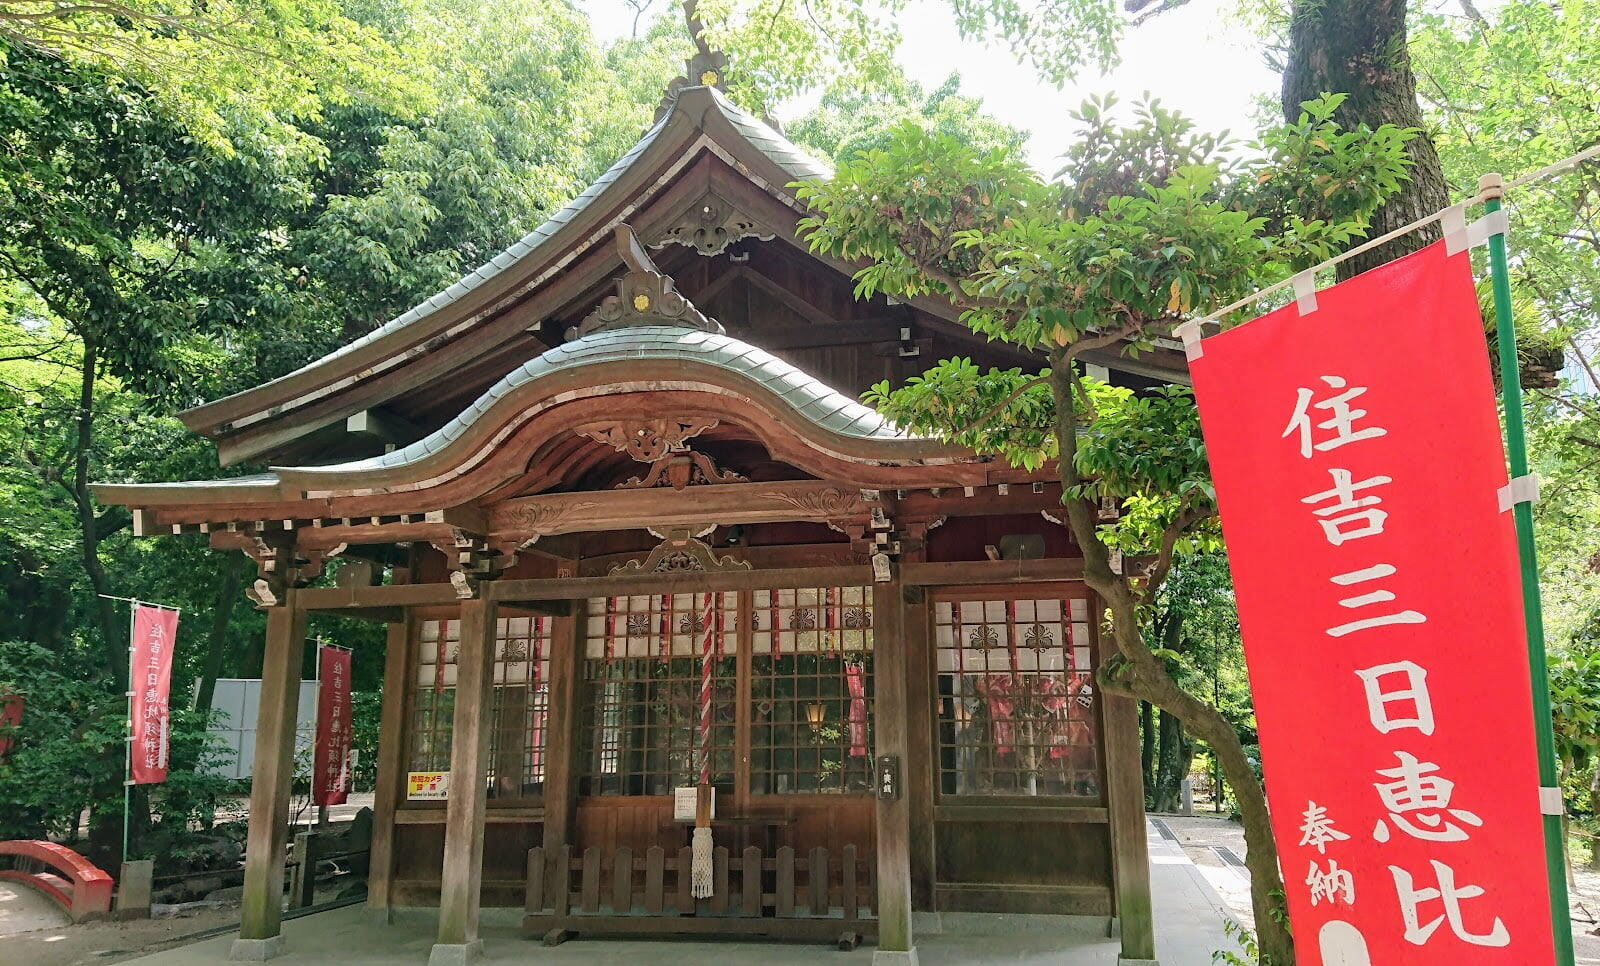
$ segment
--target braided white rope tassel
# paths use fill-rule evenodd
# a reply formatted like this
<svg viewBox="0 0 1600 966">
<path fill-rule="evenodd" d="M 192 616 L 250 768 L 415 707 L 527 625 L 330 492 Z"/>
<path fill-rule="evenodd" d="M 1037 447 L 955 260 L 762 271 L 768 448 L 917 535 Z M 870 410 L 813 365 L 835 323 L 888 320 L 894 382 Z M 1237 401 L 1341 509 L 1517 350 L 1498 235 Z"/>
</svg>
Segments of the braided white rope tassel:
<svg viewBox="0 0 1600 966">
<path fill-rule="evenodd" d="M 698 826 L 693 830 L 692 839 L 691 887 L 691 893 L 694 898 L 710 898 L 713 893 L 713 846 L 712 829 L 708 826 Z"/>
</svg>

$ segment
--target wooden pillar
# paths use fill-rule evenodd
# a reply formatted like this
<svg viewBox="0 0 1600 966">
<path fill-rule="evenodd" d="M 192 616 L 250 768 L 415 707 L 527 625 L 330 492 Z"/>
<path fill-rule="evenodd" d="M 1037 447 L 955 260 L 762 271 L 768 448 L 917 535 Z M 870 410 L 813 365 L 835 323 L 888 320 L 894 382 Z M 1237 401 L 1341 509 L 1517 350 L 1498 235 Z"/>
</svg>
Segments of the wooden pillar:
<svg viewBox="0 0 1600 966">
<path fill-rule="evenodd" d="M 430 956 L 432 966 L 467 963 L 481 956 L 482 948 L 478 933 L 485 815 L 492 709 L 492 695 L 497 619 L 495 602 L 481 597 L 462 601 L 460 612 L 461 627 L 456 680 L 438 935 Z"/>
<path fill-rule="evenodd" d="M 578 732 L 581 695 L 579 684 L 583 659 L 582 653 L 587 617 L 585 601 L 573 601 L 572 616 L 556 618 L 552 630 L 545 749 L 546 771 L 543 792 L 544 815 L 543 846 L 545 855 L 556 855 L 563 846 L 576 844 L 572 841 L 581 740 Z"/>
<path fill-rule="evenodd" d="M 414 624 L 407 611 L 406 619 L 388 625 L 385 663 L 381 697 L 380 726 L 368 884 L 367 909 L 373 918 L 386 922 L 391 920 L 394 856 L 395 818 L 404 774 L 408 727 L 405 717 L 409 679 L 413 669 L 412 648 Z"/>
<path fill-rule="evenodd" d="M 937 721 L 934 714 L 934 681 L 930 643 L 931 610 L 927 593 L 922 587 L 908 587 L 904 613 L 905 659 L 907 685 L 909 750 L 905 772 L 905 794 L 910 802 L 910 849 L 913 908 L 922 911 L 935 911 L 935 838 L 934 763 L 937 753 Z"/>
<path fill-rule="evenodd" d="M 1129 966 L 1156 962 L 1141 758 L 1136 700 L 1102 692 L 1101 699 L 1104 763 L 1112 856 L 1115 912 L 1120 929 L 1121 947 L 1119 963 Z M 1099 659 L 1105 660 L 1107 652 L 1100 639 L 1097 619 L 1091 621 Z M 1092 616 L 1103 610 L 1097 597 L 1089 597 Z"/>
<path fill-rule="evenodd" d="M 268 610 L 253 767 L 239 938 L 232 944 L 229 959 L 259 961 L 282 953 L 281 925 L 286 841 L 298 701 L 305 646 L 306 613 L 299 605 L 297 589 L 284 589 L 281 602 Z"/>
<path fill-rule="evenodd" d="M 908 724 L 906 621 L 905 588 L 898 580 L 874 584 L 874 751 L 880 763 L 886 756 L 897 760 L 901 785 L 896 798 L 876 798 L 876 845 L 878 872 L 878 947 L 874 954 L 875 965 L 915 966 L 917 959 L 912 932 L 910 832 L 912 801 L 904 786 L 911 749 Z"/>
</svg>

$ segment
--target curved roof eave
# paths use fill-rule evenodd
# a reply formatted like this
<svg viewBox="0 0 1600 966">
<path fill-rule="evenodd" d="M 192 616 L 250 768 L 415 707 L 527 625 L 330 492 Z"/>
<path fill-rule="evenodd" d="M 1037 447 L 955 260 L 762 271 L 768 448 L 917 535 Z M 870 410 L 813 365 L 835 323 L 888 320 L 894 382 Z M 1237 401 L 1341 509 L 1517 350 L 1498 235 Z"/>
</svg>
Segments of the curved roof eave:
<svg viewBox="0 0 1600 966">
<path fill-rule="evenodd" d="M 479 425 L 501 426 L 529 407 L 524 397 L 539 395 L 535 384 L 584 369 L 619 363 L 635 366 L 650 362 L 681 363 L 726 373 L 761 397 L 771 398 L 812 431 L 806 435 L 825 441 L 874 444 L 873 462 L 883 465 L 972 462 L 980 459 L 969 451 L 933 439 L 911 435 L 869 407 L 847 397 L 808 374 L 764 350 L 723 334 L 675 326 L 641 326 L 598 331 L 551 349 L 509 373 L 445 426 L 408 446 L 379 456 L 327 466 L 273 468 L 287 488 L 308 489 L 341 480 L 340 491 L 363 486 L 352 478 L 393 477 L 455 465 L 465 465 L 474 458 L 473 452 L 462 453 Z M 576 398 L 583 393 L 567 392 L 560 399 Z M 651 388 L 681 388 L 653 382 Z"/>
<path fill-rule="evenodd" d="M 386 341 L 403 342 L 410 331 L 448 307 L 462 301 L 510 269 L 542 257 L 565 227 L 575 222 L 645 156 L 677 118 L 686 118 L 691 125 L 685 135 L 705 131 L 708 113 L 714 110 L 750 146 L 791 180 L 832 177 L 832 169 L 803 151 L 768 125 L 737 107 L 713 87 L 688 87 L 680 91 L 671 108 L 645 132 L 641 139 L 597 180 L 540 225 L 474 271 L 399 316 L 305 366 L 250 389 L 186 410 L 179 416 L 192 431 L 205 432 L 249 415 L 274 412 L 291 399 L 275 401 L 273 394 L 326 369 L 329 379 L 336 379 L 342 362 L 362 351 Z M 240 404 L 257 397 L 262 404 L 253 409 Z M 406 346 L 397 344 L 389 356 L 402 352 Z M 372 368 L 370 362 L 357 376 Z"/>
<path fill-rule="evenodd" d="M 680 380 L 647 380 L 649 390 L 704 389 L 717 386 L 694 378 L 693 371 L 723 375 L 734 396 L 783 409 L 819 453 L 879 467 L 974 464 L 987 462 L 971 451 L 933 439 L 911 435 L 875 411 L 764 350 L 723 334 L 672 326 L 641 326 L 598 331 L 545 352 L 509 373 L 442 428 L 411 445 L 379 456 L 325 466 L 281 466 L 259 476 L 241 479 L 157 484 L 95 484 L 96 494 L 104 501 L 139 506 L 169 505 L 183 501 L 256 503 L 423 489 L 472 470 L 483 454 L 497 445 L 490 431 L 513 425 L 547 403 L 559 405 L 586 396 L 585 392 L 564 391 L 545 401 L 538 386 L 557 378 L 568 381 L 598 367 L 663 363 L 685 367 Z M 640 390 L 600 382 L 588 388 L 603 394 Z"/>
</svg>

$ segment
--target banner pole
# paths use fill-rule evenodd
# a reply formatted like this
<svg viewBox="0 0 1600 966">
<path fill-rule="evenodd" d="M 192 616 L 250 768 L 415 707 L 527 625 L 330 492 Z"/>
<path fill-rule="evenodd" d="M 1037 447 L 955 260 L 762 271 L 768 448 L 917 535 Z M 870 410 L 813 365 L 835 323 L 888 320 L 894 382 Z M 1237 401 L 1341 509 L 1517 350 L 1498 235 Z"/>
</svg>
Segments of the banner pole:
<svg viewBox="0 0 1600 966">
<path fill-rule="evenodd" d="M 1557 966 L 1573 966 L 1574 954 L 1566 878 L 1561 809 L 1544 805 L 1550 797 L 1560 804 L 1559 775 L 1556 758 L 1531 502 L 1523 501 L 1512 504 L 1519 553 L 1534 713 L 1534 726 L 1543 812 L 1542 816 L 1556 960 Z M 1487 237 L 1489 252 L 1510 472 L 1512 479 L 1528 475 L 1522 392 L 1513 319 L 1505 234 L 1498 232 Z M 1491 174 L 1480 179 L 1480 196 L 1488 196 L 1485 205 L 1487 212 L 1500 211 L 1503 182 L 1499 175 Z"/>
</svg>

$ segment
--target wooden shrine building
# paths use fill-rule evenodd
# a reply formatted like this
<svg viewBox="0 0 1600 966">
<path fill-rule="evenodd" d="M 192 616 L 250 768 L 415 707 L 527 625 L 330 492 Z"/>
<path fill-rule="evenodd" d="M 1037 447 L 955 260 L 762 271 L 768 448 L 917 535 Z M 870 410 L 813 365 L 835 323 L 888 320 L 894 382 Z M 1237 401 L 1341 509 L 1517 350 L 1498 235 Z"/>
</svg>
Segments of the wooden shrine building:
<svg viewBox="0 0 1600 966">
<path fill-rule="evenodd" d="M 395 320 L 298 371 L 184 414 L 189 427 L 215 441 L 223 461 L 267 464 L 269 472 L 226 480 L 96 486 L 99 500 L 132 507 L 139 535 L 207 534 L 213 548 L 249 553 L 259 567 L 250 595 L 268 615 L 238 958 L 268 958 L 280 948 L 280 901 L 296 698 L 310 610 L 388 622 L 369 905 L 382 917 L 398 907 L 438 907 L 437 963 L 469 960 L 478 948 L 479 906 L 522 908 L 529 934 L 733 934 L 830 941 L 850 932 L 877 941 L 879 961 L 914 962 L 913 912 L 1006 912 L 1095 917 L 1120 933 L 1128 961 L 1153 960 L 1136 718 L 1130 701 L 1098 695 L 1091 678 L 1102 648 L 1051 468 L 1032 473 L 903 431 L 854 399 L 873 381 L 901 381 L 954 354 L 1001 366 L 1040 364 L 1023 352 L 975 338 L 945 303 L 853 299 L 850 266 L 813 256 L 797 237 L 793 182 L 831 172 L 723 97 L 702 54 L 637 145 L 573 202 L 491 262 Z M 711 896 L 691 895 L 691 822 L 674 809 L 676 791 L 713 788 Z M 1161 373 L 1112 356 L 1097 361 L 1130 385 Z"/>
</svg>

